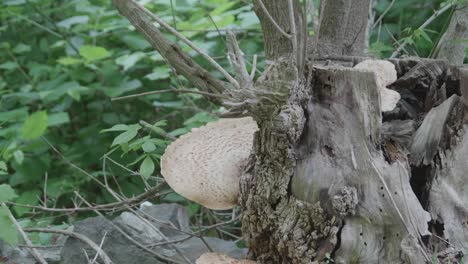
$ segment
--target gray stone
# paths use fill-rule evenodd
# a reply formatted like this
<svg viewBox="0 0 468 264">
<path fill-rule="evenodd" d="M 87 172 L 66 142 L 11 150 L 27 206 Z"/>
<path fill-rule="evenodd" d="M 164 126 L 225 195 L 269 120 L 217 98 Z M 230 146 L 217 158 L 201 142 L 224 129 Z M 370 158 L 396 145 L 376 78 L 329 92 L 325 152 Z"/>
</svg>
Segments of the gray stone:
<svg viewBox="0 0 468 264">
<path fill-rule="evenodd" d="M 188 216 L 186 208 L 177 204 L 159 204 L 152 206 L 146 206 L 141 209 L 143 213 L 148 215 L 153 224 L 159 228 L 164 235 L 168 236 L 172 236 L 181 235 L 180 229 L 185 232 L 190 232 L 190 225 Z"/>
<path fill-rule="evenodd" d="M 1 240 L 0 241 L 0 263 L 13 264 L 21 263 L 22 264 L 33 264 L 36 262 L 35 261 L 29 258 L 29 255 L 27 251 L 23 249 L 12 247 L 5 242 Z"/>
<path fill-rule="evenodd" d="M 151 249 L 158 254 L 179 262 L 185 262 L 184 258 L 189 259 L 192 263 L 202 254 L 211 251 L 200 238 L 188 236 L 186 232 L 190 232 L 189 222 L 185 208 L 178 205 L 168 204 L 163 204 L 142 208 L 143 216 L 152 221 L 145 221 L 133 214 L 126 212 L 111 221 L 103 217 L 96 217 L 77 222 L 74 226 L 74 232 L 85 235 L 97 244 L 102 244 L 103 249 L 115 264 L 151 264 L 164 263 L 153 255 L 140 248 L 122 234 L 116 227 L 124 231 L 135 240 Z M 78 264 L 87 263 L 86 255 L 93 259 L 96 253 L 90 247 L 75 239 L 69 237 L 62 251 L 62 259 L 61 264 Z M 204 239 L 215 252 L 223 253 L 236 258 L 245 258 L 246 250 L 237 248 L 234 242 L 226 241 L 220 239 L 205 237 Z M 158 246 L 156 245 L 168 241 L 181 241 L 177 243 L 168 243 Z"/>
</svg>

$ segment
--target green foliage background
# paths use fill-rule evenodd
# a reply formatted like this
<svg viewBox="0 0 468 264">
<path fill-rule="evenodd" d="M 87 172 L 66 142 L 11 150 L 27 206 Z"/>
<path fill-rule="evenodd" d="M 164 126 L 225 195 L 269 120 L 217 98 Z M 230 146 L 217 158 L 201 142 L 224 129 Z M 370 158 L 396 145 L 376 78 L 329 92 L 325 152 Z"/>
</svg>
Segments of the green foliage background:
<svg viewBox="0 0 468 264">
<path fill-rule="evenodd" d="M 47 196 L 47 207 L 71 207 L 74 191 L 78 191 L 89 201 L 100 203 L 114 202 L 113 198 L 75 166 L 100 179 L 106 176 L 114 188 L 128 197 L 143 193 L 145 180 L 154 185 L 159 175 L 159 158 L 169 142 L 168 138 L 183 134 L 193 128 L 214 120 L 219 107 L 198 94 L 168 92 L 115 101 L 111 98 L 145 92 L 170 89 L 196 89 L 183 78 L 175 76 L 164 60 L 150 45 L 107 0 L 2 0 L 0 7 L 0 203 L 10 201 L 23 204 L 36 205 Z M 259 55 L 259 69 L 263 64 L 263 42 L 260 27 L 249 0 L 142 0 L 144 5 L 188 37 L 230 71 L 224 44 L 224 29 L 234 29 L 247 58 L 250 62 L 254 54 Z M 447 1 L 406 0 L 396 2 L 372 32 L 370 51 L 378 57 L 388 57 L 395 49 L 395 41 L 410 38 L 411 42 L 407 49 L 413 55 L 424 57 L 430 56 L 432 50 L 446 27 L 451 12 L 447 12 L 438 18 L 423 32 L 415 30 Z M 31 209 L 11 205 L 12 213 L 26 225 L 44 226 L 74 220 L 74 216 L 55 215 L 47 218 L 40 214 L 31 214 Z M 5 226 L 11 226 L 4 205 L 0 209 L 0 236 L 10 242 L 15 243 L 14 233 L 7 233 Z M 152 202 L 179 202 L 189 207 L 194 214 L 200 208 L 170 193 Z M 390 0 L 377 0 L 375 4 L 376 18 L 391 4 Z M 183 46 L 187 52 L 206 68 L 212 69 L 203 59 L 187 47 Z M 313 35 L 313 24 L 309 29 Z"/>
</svg>

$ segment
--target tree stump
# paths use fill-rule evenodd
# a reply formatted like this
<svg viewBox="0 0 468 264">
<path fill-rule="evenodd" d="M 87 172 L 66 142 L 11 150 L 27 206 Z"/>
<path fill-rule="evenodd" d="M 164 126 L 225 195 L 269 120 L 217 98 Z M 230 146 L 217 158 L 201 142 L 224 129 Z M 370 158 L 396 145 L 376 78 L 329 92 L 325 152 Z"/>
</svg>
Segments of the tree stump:
<svg viewBox="0 0 468 264">
<path fill-rule="evenodd" d="M 243 211 L 243 230 L 251 250 L 251 256 L 263 263 L 318 263 L 332 257 L 335 263 L 426 263 L 436 256 L 442 261 L 458 261 L 468 249 L 468 183 L 466 173 L 468 169 L 468 140 L 465 136 L 465 105 L 468 88 L 468 71 L 451 66 L 440 60 L 393 60 L 399 79 L 389 87 L 399 92 L 402 98 L 393 111 L 382 114 L 375 75 L 371 72 L 345 67 L 338 63 L 309 65 L 307 77 L 301 80 L 288 62 L 278 62 L 269 66 L 250 93 L 242 92 L 243 100 L 250 96 L 250 110 L 260 128 L 255 137 L 255 145 L 250 168 L 241 179 L 241 204 Z"/>
</svg>

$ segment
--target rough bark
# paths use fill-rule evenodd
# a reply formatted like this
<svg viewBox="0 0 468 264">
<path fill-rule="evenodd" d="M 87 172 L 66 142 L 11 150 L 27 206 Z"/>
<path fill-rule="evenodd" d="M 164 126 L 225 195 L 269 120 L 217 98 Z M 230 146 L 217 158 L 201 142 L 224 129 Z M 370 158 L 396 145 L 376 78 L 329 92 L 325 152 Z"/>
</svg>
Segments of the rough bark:
<svg viewBox="0 0 468 264">
<path fill-rule="evenodd" d="M 288 0 L 281 1 L 273 0 L 262 0 L 261 1 L 256 0 L 254 3 L 254 8 L 255 12 L 259 18 L 262 27 L 265 44 L 264 46 L 265 50 L 265 55 L 268 60 L 273 60 L 282 57 L 290 55 L 293 53 L 293 43 L 291 39 L 287 37 L 278 30 L 261 6 L 262 2 L 271 17 L 284 32 L 291 35 L 292 29 L 291 31 L 290 15 L 288 11 Z M 302 11 L 299 3 L 297 0 L 293 0 L 295 21 L 297 35 L 296 36 L 297 43 L 300 45 L 297 53 L 302 55 L 302 51 L 306 48 L 304 44 L 305 25 L 303 19 Z"/>
<path fill-rule="evenodd" d="M 466 236 L 467 199 L 466 184 L 462 172 L 468 168 L 463 124 L 465 109 L 462 90 L 466 88 L 465 72 L 449 66 L 440 61 L 394 60 L 400 77 L 391 88 L 400 91 L 404 96 L 394 112 L 381 115 L 377 84 L 373 74 L 335 65 L 327 66 L 309 66 L 309 77 L 301 80 L 287 61 L 278 62 L 267 69 L 250 92 L 241 93 L 249 111 L 258 122 L 260 130 L 256 136 L 251 166 L 241 180 L 241 204 L 243 212 L 243 230 L 253 258 L 263 263 L 307 263 L 324 261 L 326 254 L 331 254 L 336 263 L 425 263 L 435 255 L 443 262 L 459 260 L 468 240 Z M 450 244 L 443 241 L 449 238 Z"/>
<path fill-rule="evenodd" d="M 435 57 L 441 59 L 445 59 L 453 64 L 459 65 L 463 64 L 465 56 L 465 50 L 468 46 L 468 4 L 460 4 L 456 6 L 449 25 L 446 31 L 440 40 L 436 49 Z"/>
<path fill-rule="evenodd" d="M 323 6 L 321 12 L 321 21 L 317 39 L 317 53 L 319 57 L 338 56 L 348 55 L 349 56 L 360 56 L 364 55 L 367 46 L 369 25 L 368 18 L 371 0 L 358 0 L 354 1 L 348 0 L 324 0 Z"/>
</svg>

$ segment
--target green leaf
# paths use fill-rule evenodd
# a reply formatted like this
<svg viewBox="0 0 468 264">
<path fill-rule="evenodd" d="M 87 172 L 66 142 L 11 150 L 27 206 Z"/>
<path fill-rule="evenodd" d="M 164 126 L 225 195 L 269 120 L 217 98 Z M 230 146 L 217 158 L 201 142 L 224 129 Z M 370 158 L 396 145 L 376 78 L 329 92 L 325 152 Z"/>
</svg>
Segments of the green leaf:
<svg viewBox="0 0 468 264">
<path fill-rule="evenodd" d="M 134 125 L 130 126 L 129 130 L 125 131 L 115 138 L 112 144 L 112 146 L 119 145 L 124 143 L 128 143 L 131 140 L 137 135 L 138 131 L 141 127 L 142 126 L 137 125 Z"/>
<path fill-rule="evenodd" d="M 144 78 L 148 79 L 153 81 L 156 80 L 166 79 L 170 77 L 170 74 L 171 70 L 167 67 L 163 66 L 165 67 L 158 67 L 153 69 L 153 72 L 145 76 Z"/>
<path fill-rule="evenodd" d="M 4 161 L 0 161 L 0 170 L 5 171 L 9 170 L 7 168 L 7 167 L 6 163 Z"/>
<path fill-rule="evenodd" d="M 24 107 L 21 108 L 13 110 L 10 111 L 0 112 L 0 122 L 7 122 L 5 121 L 12 122 L 17 122 L 22 121 L 26 119 L 28 115 L 28 108 Z"/>
<path fill-rule="evenodd" d="M 421 32 L 420 32 L 422 37 L 427 41 L 432 44 L 433 43 L 431 39 L 427 33 L 423 30 L 421 30 Z"/>
<path fill-rule="evenodd" d="M 1 184 L 0 187 L 0 203 L 6 202 L 16 198 L 18 197 L 15 192 L 14 189 L 12 189 L 10 185 L 5 184 Z"/>
<path fill-rule="evenodd" d="M 17 63 L 13 61 L 8 61 L 8 62 L 1 64 L 0 65 L 0 69 L 8 70 L 12 70 L 17 68 L 19 67 L 18 63 Z"/>
<path fill-rule="evenodd" d="M 125 131 L 129 130 L 130 127 L 128 125 L 122 124 L 118 124 L 108 129 L 105 129 L 100 131 L 101 133 L 115 131 Z"/>
<path fill-rule="evenodd" d="M 48 118 L 48 126 L 56 126 L 70 122 L 70 120 L 69 116 L 67 112 L 61 112 L 57 113 L 54 113 L 49 115 Z"/>
<path fill-rule="evenodd" d="M 32 191 L 27 191 L 20 194 L 18 198 L 14 201 L 17 203 L 20 204 L 32 205 L 33 206 L 38 204 L 38 197 L 41 193 L 40 191 L 36 190 L 30 190 Z M 31 208 L 19 206 L 13 206 L 13 209 L 16 214 L 20 217 L 21 217 L 26 213 L 30 212 Z"/>
<path fill-rule="evenodd" d="M 80 58 L 68 57 L 64 57 L 59 59 L 58 58 L 57 62 L 63 65 L 70 65 L 79 64 L 83 62 Z"/>
<path fill-rule="evenodd" d="M 72 26 L 78 24 L 84 24 L 88 22 L 89 18 L 88 16 L 75 16 L 68 18 L 57 23 L 57 26 L 62 27 L 68 29 Z"/>
<path fill-rule="evenodd" d="M 143 177 L 148 178 L 150 177 L 154 170 L 155 166 L 152 160 L 148 155 L 141 164 L 140 169 L 140 173 Z"/>
<path fill-rule="evenodd" d="M 20 150 L 16 150 L 13 154 L 14 157 L 16 162 L 21 165 L 24 160 L 24 155 L 23 151 Z"/>
<path fill-rule="evenodd" d="M 41 136 L 46 130 L 48 122 L 48 118 L 47 113 L 46 111 L 40 111 L 34 113 L 26 120 L 21 129 L 22 135 L 23 138 L 28 139 L 35 139 Z"/>
<path fill-rule="evenodd" d="M 19 54 L 24 53 L 31 51 L 31 47 L 28 45 L 22 44 L 24 43 L 19 43 L 12 51 L 15 53 Z"/>
<path fill-rule="evenodd" d="M 9 244 L 13 246 L 18 242 L 18 232 L 14 225 L 9 216 L 8 208 L 5 205 L 1 205 L 3 206 L 0 206 L 0 238 L 5 241 Z"/>
<path fill-rule="evenodd" d="M 79 50 L 80 55 L 90 62 L 100 60 L 110 56 L 109 52 L 104 48 L 103 47 L 82 45 Z"/>
<path fill-rule="evenodd" d="M 155 144 L 149 141 L 146 141 L 142 146 L 143 151 L 147 153 L 154 151 L 156 148 Z"/>
<path fill-rule="evenodd" d="M 125 71 L 126 71 L 131 68 L 141 59 L 145 56 L 145 53 L 141 52 L 135 52 L 135 53 L 127 55 L 124 55 L 116 59 L 115 62 L 119 65 L 123 66 L 124 70 Z"/>
</svg>

